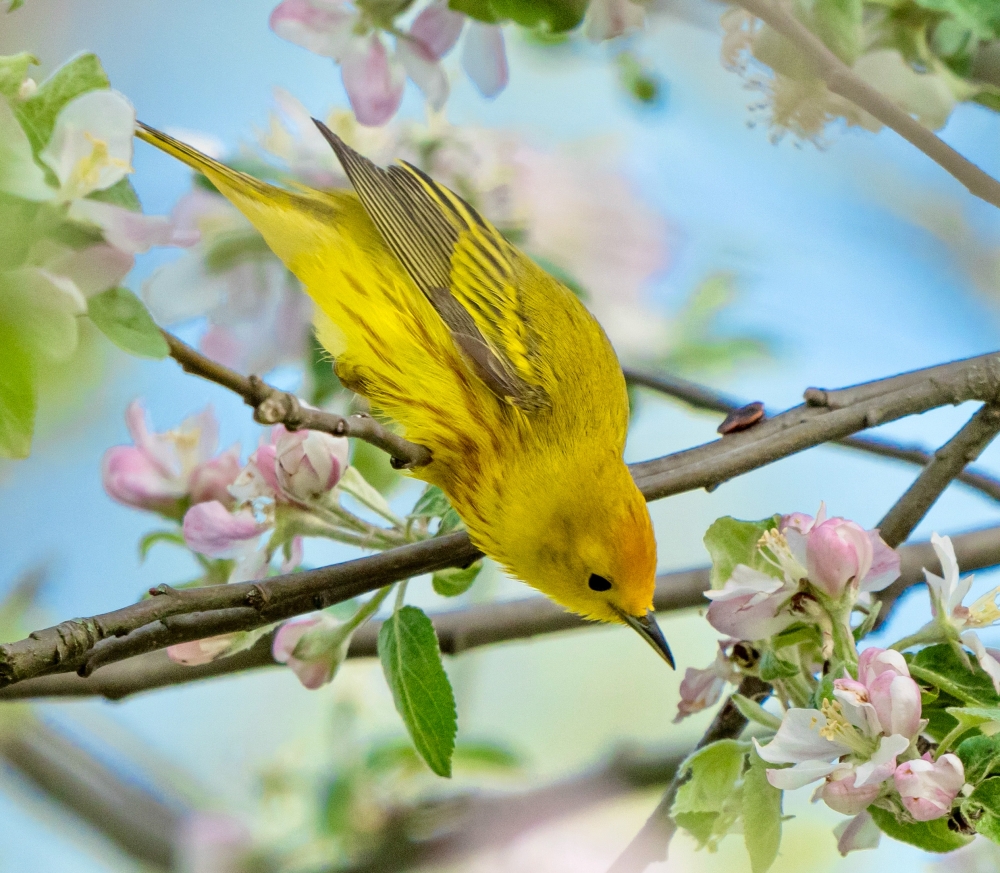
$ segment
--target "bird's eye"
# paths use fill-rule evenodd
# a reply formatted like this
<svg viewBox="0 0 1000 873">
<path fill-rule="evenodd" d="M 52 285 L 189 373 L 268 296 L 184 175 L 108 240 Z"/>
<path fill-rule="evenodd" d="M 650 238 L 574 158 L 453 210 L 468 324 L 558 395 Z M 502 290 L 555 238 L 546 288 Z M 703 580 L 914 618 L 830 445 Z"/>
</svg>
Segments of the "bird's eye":
<svg viewBox="0 0 1000 873">
<path fill-rule="evenodd" d="M 588 581 L 588 585 L 590 589 L 598 592 L 602 592 L 610 590 L 612 586 L 611 582 L 605 578 L 597 574 L 591 574 Z"/>
</svg>

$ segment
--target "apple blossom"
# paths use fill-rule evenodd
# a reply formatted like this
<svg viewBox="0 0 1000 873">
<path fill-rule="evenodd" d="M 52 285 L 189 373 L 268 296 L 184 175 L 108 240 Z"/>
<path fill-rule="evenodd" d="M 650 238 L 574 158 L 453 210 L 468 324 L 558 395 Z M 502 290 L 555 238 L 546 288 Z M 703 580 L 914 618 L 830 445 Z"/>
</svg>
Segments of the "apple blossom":
<svg viewBox="0 0 1000 873">
<path fill-rule="evenodd" d="M 738 681 L 738 675 L 728 656 L 728 650 L 736 640 L 719 641 L 719 650 L 713 663 L 706 669 L 687 668 L 680 686 L 680 699 L 674 723 L 679 723 L 688 716 L 712 706 L 719 700 L 726 683 Z"/>
<path fill-rule="evenodd" d="M 275 469 L 277 481 L 284 496 L 290 499 L 308 504 L 319 499 L 336 485 L 348 463 L 349 447 L 347 439 L 316 431 L 298 431 L 282 434 L 275 446 Z"/>
<path fill-rule="evenodd" d="M 178 428 L 164 433 L 149 432 L 145 411 L 139 401 L 133 401 L 126 412 L 126 420 L 134 445 L 112 447 L 105 454 L 102 465 L 102 479 L 105 490 L 113 498 L 123 504 L 179 518 L 187 504 L 210 500 L 233 502 L 226 490 L 239 473 L 239 446 L 235 445 L 217 457 L 218 423 L 210 408 L 185 420 Z"/>
<path fill-rule="evenodd" d="M 346 657 L 352 626 L 338 621 L 323 612 L 315 615 L 298 617 L 283 624 L 275 635 L 272 650 L 275 661 L 288 664 L 305 688 L 313 690 L 332 681 L 340 665 Z"/>
<path fill-rule="evenodd" d="M 964 785 L 965 777 L 963 762 L 954 754 L 946 753 L 935 761 L 927 752 L 923 757 L 903 763 L 894 772 L 895 785 L 908 812 L 916 821 L 929 821 L 949 814 L 953 803 Z"/>
<path fill-rule="evenodd" d="M 851 819 L 843 822 L 834 828 L 834 834 L 837 838 L 837 848 L 842 857 L 854 851 L 873 849 L 879 845 L 881 837 L 881 831 L 875 823 L 870 813 L 862 811 Z"/>
<path fill-rule="evenodd" d="M 712 626 L 722 633 L 740 639 L 755 640 L 769 637 L 781 631 L 798 619 L 786 608 L 797 588 L 790 580 L 777 578 L 741 564 L 734 568 L 732 575 L 722 588 L 706 591 L 705 596 L 711 601 L 706 618 Z"/>
<path fill-rule="evenodd" d="M 466 30 L 462 51 L 462 66 L 469 77 L 484 96 L 490 98 L 497 96 L 508 85 L 509 73 L 502 30 L 499 25 L 493 25 L 471 20 Z"/>
</svg>

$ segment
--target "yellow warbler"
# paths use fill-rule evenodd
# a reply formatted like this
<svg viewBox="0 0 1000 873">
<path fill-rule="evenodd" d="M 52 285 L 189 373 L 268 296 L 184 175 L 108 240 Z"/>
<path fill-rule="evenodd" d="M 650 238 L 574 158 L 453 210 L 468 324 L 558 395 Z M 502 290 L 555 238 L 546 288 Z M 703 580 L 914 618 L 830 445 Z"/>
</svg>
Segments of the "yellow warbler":
<svg viewBox="0 0 1000 873">
<path fill-rule="evenodd" d="M 356 192 L 278 188 L 233 170 L 158 131 L 140 124 L 136 135 L 204 174 L 253 225 L 317 303 L 316 329 L 341 381 L 402 427 L 406 438 L 431 450 L 432 462 L 411 472 L 442 489 L 466 524 L 473 543 L 508 571 L 567 608 L 589 619 L 630 624 L 673 666 L 671 651 L 651 615 L 656 561 L 655 541 L 647 507 L 623 460 L 628 417 L 626 386 L 615 353 L 600 326 L 570 290 L 540 268 L 459 197 L 406 162 L 383 170 L 347 146 L 322 123 L 316 122 L 343 166 Z"/>
</svg>

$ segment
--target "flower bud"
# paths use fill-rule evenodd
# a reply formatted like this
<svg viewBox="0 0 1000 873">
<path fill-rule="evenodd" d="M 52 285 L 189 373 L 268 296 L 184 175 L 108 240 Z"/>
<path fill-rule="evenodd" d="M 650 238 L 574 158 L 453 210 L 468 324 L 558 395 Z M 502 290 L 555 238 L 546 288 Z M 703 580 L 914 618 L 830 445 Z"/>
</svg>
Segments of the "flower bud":
<svg viewBox="0 0 1000 873">
<path fill-rule="evenodd" d="M 817 792 L 817 796 L 823 800 L 833 810 L 846 815 L 856 815 L 868 807 L 881 792 L 881 783 L 871 780 L 859 787 L 855 787 L 857 775 L 856 770 L 850 769 L 845 772 L 831 774 Z"/>
<path fill-rule="evenodd" d="M 230 633 L 177 644 L 167 647 L 167 656 L 172 662 L 188 666 L 199 666 L 215 660 L 229 652 L 233 644 L 240 634 L 236 633 Z"/>
<path fill-rule="evenodd" d="M 853 581 L 858 585 L 871 569 L 873 557 L 873 548 L 867 532 L 856 523 L 837 518 L 831 518 L 809 531 L 806 542 L 807 571 L 810 582 L 833 599 L 840 599 L 849 583 Z"/>
<path fill-rule="evenodd" d="M 271 652 L 276 662 L 288 664 L 305 688 L 313 690 L 332 681 L 340 665 L 346 657 L 351 635 L 344 625 L 324 613 L 313 616 L 295 618 L 282 625 L 275 636 Z"/>
<path fill-rule="evenodd" d="M 905 762 L 897 768 L 894 774 L 895 785 L 908 812 L 918 821 L 929 821 L 949 814 L 954 800 L 965 782 L 964 767 L 961 761 L 956 755 L 949 753 L 943 755 L 934 762 L 928 752 L 923 758 Z"/>
<path fill-rule="evenodd" d="M 871 702 L 875 709 L 883 733 L 887 735 L 899 734 L 908 738 L 914 737 L 920 729 L 921 705 L 921 696 L 919 687 L 909 676 L 901 676 L 887 670 L 875 678 L 868 688 Z"/>
<path fill-rule="evenodd" d="M 275 447 L 275 469 L 277 481 L 283 493 L 293 501 L 308 503 L 315 502 L 336 485 L 348 463 L 348 440 L 317 431 L 297 431 L 280 437 Z"/>
</svg>

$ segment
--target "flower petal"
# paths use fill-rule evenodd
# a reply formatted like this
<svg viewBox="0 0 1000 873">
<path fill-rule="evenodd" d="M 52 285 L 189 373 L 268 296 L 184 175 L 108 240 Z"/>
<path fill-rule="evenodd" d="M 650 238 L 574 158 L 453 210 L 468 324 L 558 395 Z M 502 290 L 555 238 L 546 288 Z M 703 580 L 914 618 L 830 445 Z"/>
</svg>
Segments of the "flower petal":
<svg viewBox="0 0 1000 873">
<path fill-rule="evenodd" d="M 193 550 L 210 557 L 219 558 L 241 557 L 256 546 L 259 537 L 270 525 L 257 522 L 252 512 L 248 510 L 230 513 L 222 503 L 217 501 L 209 501 L 193 505 L 184 516 L 183 532 L 186 543 Z"/>
<path fill-rule="evenodd" d="M 587 10 L 587 20 L 585 26 L 585 34 L 592 42 L 599 42 L 615 38 L 633 30 L 642 29 L 645 19 L 645 10 L 642 6 L 629 0 L 592 0 Z"/>
<path fill-rule="evenodd" d="M 437 58 L 418 40 L 399 37 L 396 44 L 396 55 L 409 77 L 418 87 L 424 95 L 428 103 L 435 111 L 440 109 L 446 101 L 449 93 L 449 85 L 447 76 Z"/>
<path fill-rule="evenodd" d="M 422 10 L 411 26 L 409 32 L 412 37 L 421 41 L 434 58 L 440 59 L 453 48 L 459 37 L 465 23 L 465 16 L 449 9 L 446 0 L 437 0 Z"/>
<path fill-rule="evenodd" d="M 359 16 L 343 2 L 318 2 L 314 0 L 284 0 L 272 11 L 269 21 L 270 28 L 277 35 L 314 53 L 335 59 L 339 58 Z"/>
<path fill-rule="evenodd" d="M 65 105 L 57 116 L 50 140 L 38 157 L 53 170 L 60 182 L 60 197 L 66 201 L 76 200 L 93 191 L 105 189 L 118 182 L 132 171 L 133 138 L 135 127 L 135 109 L 123 95 L 113 90 L 93 90 L 78 96 Z"/>
<path fill-rule="evenodd" d="M 973 631 L 966 631 L 960 635 L 961 641 L 973 651 L 981 667 L 989 675 L 993 682 L 995 690 L 1000 694 L 1000 664 L 983 644 L 977 634 Z"/>
<path fill-rule="evenodd" d="M 491 98 L 496 96 L 507 86 L 509 73 L 502 30 L 499 25 L 492 25 L 470 20 L 466 33 L 462 50 L 462 66 L 469 77 L 485 97 Z"/>
<path fill-rule="evenodd" d="M 376 33 L 368 37 L 352 39 L 344 51 L 341 61 L 341 70 L 343 82 L 358 123 L 369 126 L 379 126 L 387 122 L 397 111 L 403 95 L 404 75 L 400 65 L 388 55 L 385 45 Z"/>
<path fill-rule="evenodd" d="M 865 811 L 860 813 L 850 820 L 837 825 L 834 829 L 834 835 L 838 837 L 837 848 L 840 854 L 844 856 L 853 851 L 878 848 L 881 836 L 881 831 L 875 823 L 869 812 Z"/>
<path fill-rule="evenodd" d="M 106 241 L 114 247 L 130 254 L 144 253 L 154 246 L 174 246 L 187 247 L 197 242 L 200 236 L 195 232 L 181 232 L 176 229 L 171 219 L 165 216 L 146 215 L 113 204 L 87 199 L 79 199 L 72 202 L 67 214 L 71 219 L 96 226 L 100 229 Z"/>
<path fill-rule="evenodd" d="M 910 744 L 910 738 L 898 734 L 880 738 L 879 747 L 869 760 L 856 768 L 856 776 L 855 787 L 860 787 L 869 782 L 880 783 L 891 776 L 895 769 L 896 757 L 907 749 Z"/>
<path fill-rule="evenodd" d="M 808 760 L 788 768 L 778 769 L 768 769 L 766 773 L 769 783 L 774 787 L 783 790 L 795 790 L 825 777 L 842 765 L 836 762 L 830 763 L 817 760 Z M 761 748 L 754 739 L 759 753 Z"/>
<path fill-rule="evenodd" d="M 785 713 L 781 724 L 774 738 L 765 747 L 757 744 L 758 752 L 763 760 L 770 763 L 802 763 L 815 760 L 828 761 L 846 753 L 849 749 L 842 744 L 821 737 L 820 732 L 827 724 L 827 718 L 820 711 L 812 709 L 792 708 Z"/>
</svg>

